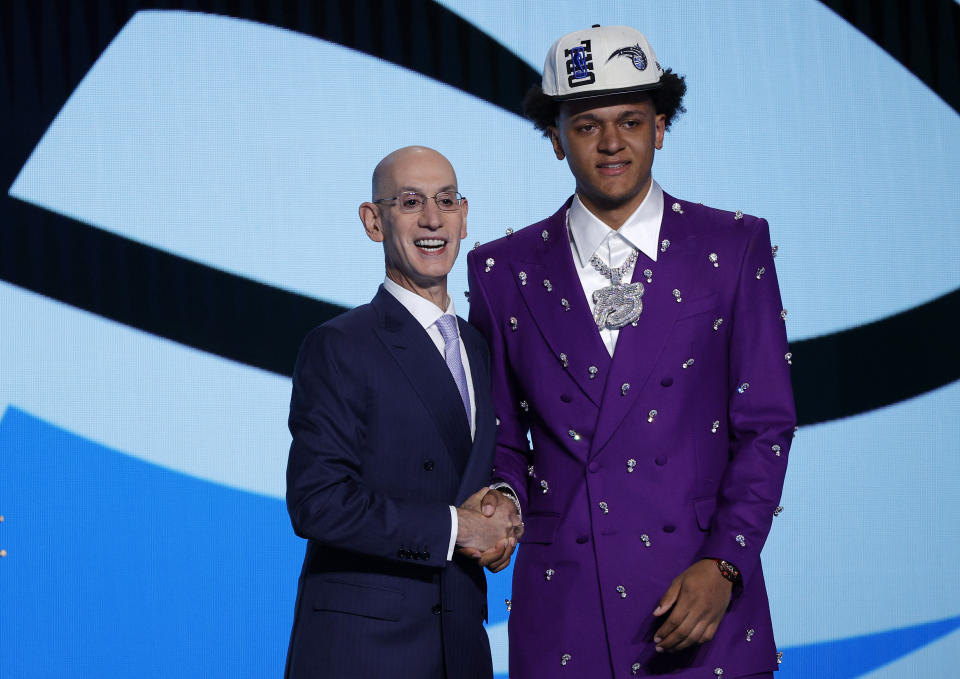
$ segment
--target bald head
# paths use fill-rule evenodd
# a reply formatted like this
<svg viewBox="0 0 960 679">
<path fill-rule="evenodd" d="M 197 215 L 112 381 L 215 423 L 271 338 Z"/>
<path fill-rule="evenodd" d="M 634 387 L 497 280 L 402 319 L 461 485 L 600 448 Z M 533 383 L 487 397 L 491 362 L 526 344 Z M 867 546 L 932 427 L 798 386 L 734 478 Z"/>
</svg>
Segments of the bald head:
<svg viewBox="0 0 960 679">
<path fill-rule="evenodd" d="M 424 169 L 449 173 L 449 182 L 452 188 L 456 187 L 457 181 L 454 169 L 446 157 L 431 148 L 420 146 L 408 146 L 396 150 L 384 157 L 374 169 L 372 177 L 372 200 L 389 197 L 409 188 L 408 176 Z"/>
</svg>

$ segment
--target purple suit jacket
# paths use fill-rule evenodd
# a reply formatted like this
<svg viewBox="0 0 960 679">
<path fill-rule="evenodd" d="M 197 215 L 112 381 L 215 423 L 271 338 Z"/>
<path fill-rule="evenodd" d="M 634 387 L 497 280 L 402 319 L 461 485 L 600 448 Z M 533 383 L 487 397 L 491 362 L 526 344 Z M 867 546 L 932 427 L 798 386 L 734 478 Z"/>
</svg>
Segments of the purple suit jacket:
<svg viewBox="0 0 960 679">
<path fill-rule="evenodd" d="M 671 675 L 677 677 L 738 676 L 776 669 L 777 660 L 760 557 L 780 497 L 795 420 L 781 303 L 766 220 L 683 202 L 666 195 L 658 262 L 641 254 L 633 277 L 646 287 L 639 324 L 621 329 L 612 359 L 601 340 L 577 276 L 564 220 L 569 201 L 554 216 L 470 252 L 470 321 L 484 333 L 491 348 L 494 405 L 499 421 L 494 474 L 517 489 L 527 528 L 515 563 L 510 631 L 510 678 L 575 677 Z M 741 569 L 743 579 L 713 641 L 677 654 L 656 654 L 652 638 L 661 621 L 651 614 L 673 578 L 701 558 L 727 559 Z"/>
</svg>

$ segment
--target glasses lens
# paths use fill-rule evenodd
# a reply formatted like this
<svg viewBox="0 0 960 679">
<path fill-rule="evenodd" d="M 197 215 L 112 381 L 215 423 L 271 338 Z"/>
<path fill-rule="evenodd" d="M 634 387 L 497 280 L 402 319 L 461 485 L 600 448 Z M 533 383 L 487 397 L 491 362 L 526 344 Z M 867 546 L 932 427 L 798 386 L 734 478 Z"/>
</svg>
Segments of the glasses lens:
<svg viewBox="0 0 960 679">
<path fill-rule="evenodd" d="M 438 208 L 444 211 L 455 211 L 459 206 L 460 198 L 458 192 L 440 192 L 435 197 Z"/>
<path fill-rule="evenodd" d="M 405 192 L 397 196 L 397 203 L 401 212 L 410 213 L 422 211 L 426 198 L 415 192 Z"/>
</svg>

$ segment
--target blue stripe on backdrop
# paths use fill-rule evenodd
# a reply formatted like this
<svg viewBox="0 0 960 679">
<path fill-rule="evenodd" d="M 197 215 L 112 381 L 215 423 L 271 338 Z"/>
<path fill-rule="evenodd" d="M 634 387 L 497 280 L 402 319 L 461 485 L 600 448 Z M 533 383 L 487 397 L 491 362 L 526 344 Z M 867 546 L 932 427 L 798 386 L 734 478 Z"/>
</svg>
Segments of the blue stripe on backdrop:
<svg viewBox="0 0 960 679">
<path fill-rule="evenodd" d="M 2 544 L 9 554 L 2 562 L 3 604 L 0 608 L 0 676 L 22 679 L 113 677 L 279 677 L 282 673 L 304 543 L 293 534 L 282 502 L 188 477 L 138 460 L 85 440 L 10 406 L 0 423 L 0 495 L 3 505 Z"/>
<path fill-rule="evenodd" d="M 0 496 L 5 520 L 0 526 L 0 545 L 9 553 L 1 563 L 3 604 L 0 608 L 0 676 L 20 679 L 109 677 L 273 677 L 282 671 L 303 545 L 293 534 L 281 501 L 199 480 L 136 459 L 62 430 L 12 406 L 0 420 Z M 960 628 L 960 616 L 914 626 L 786 649 L 780 678 L 852 679 L 912 653 Z M 509 577 L 490 577 L 491 624 L 504 620 L 502 599 L 508 597 Z M 38 649 L 26 655 L 17 649 Z"/>
</svg>

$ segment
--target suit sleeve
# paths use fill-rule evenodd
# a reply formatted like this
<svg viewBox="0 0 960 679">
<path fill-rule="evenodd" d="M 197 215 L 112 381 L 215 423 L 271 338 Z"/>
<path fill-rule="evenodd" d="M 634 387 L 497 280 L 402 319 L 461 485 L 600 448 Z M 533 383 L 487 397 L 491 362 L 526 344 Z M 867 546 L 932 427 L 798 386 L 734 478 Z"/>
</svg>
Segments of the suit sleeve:
<svg viewBox="0 0 960 679">
<path fill-rule="evenodd" d="M 781 317 L 782 303 L 771 250 L 768 224 L 764 219 L 751 219 L 753 230 L 742 260 L 732 310 L 729 350 L 729 400 L 728 419 L 730 460 L 720 482 L 716 511 L 709 536 L 701 552 L 700 557 L 725 559 L 739 567 L 745 586 L 760 565 L 760 555 L 782 493 L 788 453 L 796 420 L 787 357 L 788 348 L 784 321 Z"/>
<path fill-rule="evenodd" d="M 517 391 L 502 331 L 503 325 L 497 322 L 484 281 L 484 276 L 479 273 L 482 262 L 476 251 L 471 251 L 468 256 L 468 280 L 470 292 L 470 305 L 469 320 L 486 338 L 491 353 L 491 383 L 494 407 L 498 422 L 495 452 L 493 481 L 507 482 L 516 495 L 523 512 L 527 505 L 527 468 L 529 461 L 528 425 L 519 416 Z"/>
<path fill-rule="evenodd" d="M 341 331 L 321 326 L 308 335 L 300 351 L 294 372 L 289 424 L 293 439 L 287 465 L 287 507 L 295 533 L 299 536 L 333 547 L 367 555 L 433 566 L 444 566 L 451 532 L 451 513 L 447 503 L 428 503 L 378 492 L 364 484 L 361 475 L 367 381 L 364 372 L 373 369 L 358 353 L 355 343 Z"/>
</svg>

